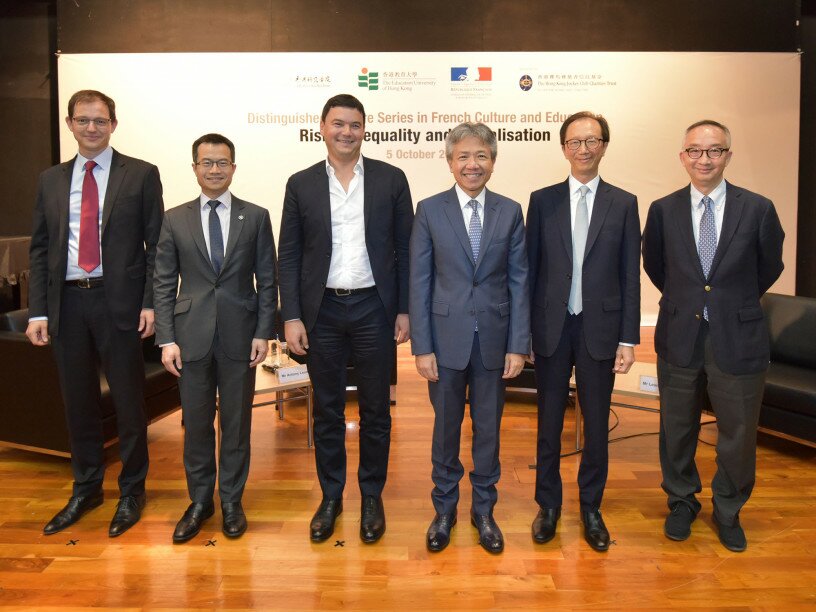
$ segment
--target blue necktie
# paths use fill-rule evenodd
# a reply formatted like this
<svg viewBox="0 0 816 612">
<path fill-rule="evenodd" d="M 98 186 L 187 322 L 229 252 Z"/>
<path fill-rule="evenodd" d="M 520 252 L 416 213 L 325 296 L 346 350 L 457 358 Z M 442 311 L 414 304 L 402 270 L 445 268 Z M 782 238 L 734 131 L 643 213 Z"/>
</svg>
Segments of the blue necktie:
<svg viewBox="0 0 816 612">
<path fill-rule="evenodd" d="M 712 208 L 713 202 L 710 197 L 706 196 L 700 201 L 704 207 L 704 211 L 700 220 L 698 242 L 698 252 L 704 276 L 708 279 L 717 245 L 717 238 L 715 218 L 714 212 Z M 706 305 L 703 311 L 704 320 L 708 320 L 708 311 Z"/>
<path fill-rule="evenodd" d="M 582 312 L 582 270 L 589 225 L 588 212 L 588 206 L 586 198 L 589 188 L 583 184 L 580 188 L 580 196 L 577 204 L 573 235 L 573 260 L 571 286 L 568 307 L 570 313 L 576 315 Z"/>
<path fill-rule="evenodd" d="M 468 230 L 468 235 L 470 240 L 474 261 L 477 261 L 479 256 L 482 227 L 478 210 L 478 200 L 471 200 L 467 205 L 472 208 L 473 211 L 470 220 Z"/>
<path fill-rule="evenodd" d="M 207 203 L 211 207 L 209 217 L 210 253 L 212 265 L 216 275 L 220 274 L 224 259 L 224 247 L 222 231 L 220 221 L 216 209 L 220 202 L 216 200 L 212 200 Z"/>
</svg>

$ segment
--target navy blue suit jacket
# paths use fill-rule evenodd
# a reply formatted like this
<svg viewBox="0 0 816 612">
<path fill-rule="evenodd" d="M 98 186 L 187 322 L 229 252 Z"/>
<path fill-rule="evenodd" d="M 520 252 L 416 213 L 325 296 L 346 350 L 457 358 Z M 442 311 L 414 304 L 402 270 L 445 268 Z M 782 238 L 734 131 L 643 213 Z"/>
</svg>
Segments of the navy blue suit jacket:
<svg viewBox="0 0 816 612">
<path fill-rule="evenodd" d="M 601 179 L 595 196 L 590 220 L 582 270 L 583 323 L 587 349 L 594 360 L 613 359 L 620 342 L 638 345 L 640 338 L 640 226 L 637 200 L 634 195 L 607 183 Z M 559 344 L 566 315 L 572 279 L 573 256 L 569 185 L 565 181 L 531 193 L 527 216 L 527 237 L 532 303 L 532 345 L 535 353 L 548 357 L 552 356 Z"/>
<path fill-rule="evenodd" d="M 726 182 L 726 195 L 722 226 L 713 262 L 708 277 L 704 276 L 693 234 L 689 186 L 651 203 L 643 236 L 644 270 L 662 294 L 655 336 L 655 348 L 658 356 L 674 366 L 687 367 L 691 360 L 704 306 L 708 307 L 710 333 L 715 361 L 721 370 L 736 375 L 760 372 L 766 368 L 770 358 L 769 337 L 759 299 L 777 279 L 783 270 L 782 253 L 784 233 L 772 202 L 762 196 Z"/>
</svg>

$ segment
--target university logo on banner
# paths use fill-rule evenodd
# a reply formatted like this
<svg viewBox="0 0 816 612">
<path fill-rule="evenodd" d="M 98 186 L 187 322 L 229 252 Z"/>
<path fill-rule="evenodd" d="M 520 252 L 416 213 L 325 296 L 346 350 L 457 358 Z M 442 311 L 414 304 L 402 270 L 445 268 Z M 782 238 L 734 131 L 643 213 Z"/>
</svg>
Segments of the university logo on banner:
<svg viewBox="0 0 816 612">
<path fill-rule="evenodd" d="M 358 86 L 370 90 L 379 90 L 379 72 L 370 72 L 367 67 L 363 67 L 360 74 L 358 76 Z"/>
<path fill-rule="evenodd" d="M 492 81 L 492 67 L 451 67 L 451 81 Z"/>
</svg>

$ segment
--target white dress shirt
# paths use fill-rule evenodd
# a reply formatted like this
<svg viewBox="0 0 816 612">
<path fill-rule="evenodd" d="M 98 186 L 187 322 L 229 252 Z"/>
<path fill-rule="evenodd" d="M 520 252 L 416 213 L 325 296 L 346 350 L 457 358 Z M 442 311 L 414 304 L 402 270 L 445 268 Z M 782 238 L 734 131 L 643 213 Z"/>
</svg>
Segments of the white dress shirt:
<svg viewBox="0 0 816 612">
<path fill-rule="evenodd" d="M 86 172 L 85 165 L 89 159 L 77 153 L 72 172 L 69 196 L 68 255 L 66 274 L 66 280 L 72 280 L 102 277 L 103 271 L 101 253 L 101 226 L 104 204 L 110 173 L 113 150 L 110 146 L 92 160 L 97 164 L 93 169 L 93 175 L 97 185 L 99 200 L 98 216 L 100 245 L 100 265 L 89 273 L 78 266 L 78 259 L 80 224 L 82 199 L 82 188 Z"/>
<path fill-rule="evenodd" d="M 713 203 L 712 207 L 714 212 L 717 238 L 718 242 L 721 232 L 722 224 L 724 212 L 726 191 L 726 181 L 723 179 L 719 185 L 708 194 Z M 704 209 L 702 202 L 705 195 L 695 188 L 692 183 L 690 190 L 690 198 L 692 218 L 692 223 L 695 245 L 699 244 L 699 228 Z"/>
<path fill-rule="evenodd" d="M 336 175 L 335 171 L 327 159 L 326 169 L 329 180 L 330 203 L 331 211 L 332 253 L 326 287 L 334 289 L 358 289 L 372 287 L 375 283 L 366 246 L 364 210 L 364 168 L 362 154 L 354 166 L 354 175 L 346 192 Z"/>
</svg>

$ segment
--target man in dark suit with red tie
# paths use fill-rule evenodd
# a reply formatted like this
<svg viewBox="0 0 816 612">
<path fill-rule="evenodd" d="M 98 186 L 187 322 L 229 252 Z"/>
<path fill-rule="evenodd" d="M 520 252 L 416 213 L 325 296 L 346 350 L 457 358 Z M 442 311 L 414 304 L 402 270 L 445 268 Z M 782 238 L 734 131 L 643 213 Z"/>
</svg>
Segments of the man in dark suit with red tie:
<svg viewBox="0 0 816 612">
<path fill-rule="evenodd" d="M 26 334 L 34 345 L 43 346 L 51 342 L 57 363 L 70 437 L 74 483 L 70 501 L 44 528 L 45 535 L 56 533 L 75 523 L 84 514 L 103 503 L 102 483 L 105 469 L 101 420 L 99 366 L 104 371 L 115 406 L 122 470 L 119 477 L 120 499 L 108 532 L 111 537 L 119 536 L 139 520 L 145 501 L 145 480 L 148 469 L 142 339 L 153 334 L 152 270 L 163 212 L 162 187 L 156 166 L 121 154 L 109 147 L 110 138 L 117 126 L 114 100 L 99 91 L 81 90 L 69 99 L 66 123 L 79 145 L 75 158 L 44 171 L 40 176 L 33 225 L 30 255 L 31 266 L 29 304 L 30 320 Z"/>
<path fill-rule="evenodd" d="M 711 402 L 718 423 L 717 471 L 712 481 L 713 517 L 721 543 L 734 553 L 745 550 L 748 543 L 739 520 L 739 511 L 748 500 L 755 482 L 756 434 L 766 372 L 770 359 L 769 336 L 759 299 L 783 272 L 782 251 L 784 233 L 771 200 L 726 182 L 722 176 L 732 156 L 730 131 L 718 121 L 702 120 L 687 128 L 680 158 L 692 184 L 651 204 L 643 236 L 643 258 L 645 271 L 662 294 L 655 334 L 661 415 L 659 447 L 663 481 L 670 511 L 663 528 L 669 540 L 687 540 L 701 505 L 695 495 L 701 491 L 701 481 L 694 461 L 705 391 Z"/>
<path fill-rule="evenodd" d="M 389 164 L 363 157 L 360 151 L 365 135 L 365 111 L 359 99 L 342 93 L 329 99 L 323 107 L 320 128 L 328 153 L 328 158 L 291 176 L 287 183 L 279 239 L 279 277 L 282 317 L 285 322 L 285 336 L 291 352 L 306 356 L 316 402 L 314 430 L 317 471 L 323 499 L 309 526 L 312 541 L 324 541 L 333 534 L 335 522 L 343 508 L 342 499 L 346 478 L 345 423 L 346 366 L 351 355 L 357 375 L 360 418 L 360 462 L 358 477 L 362 498 L 360 537 L 366 543 L 376 542 L 386 530 L 382 494 L 386 479 L 390 442 L 390 384 L 395 344 L 409 339 L 408 300 L 408 254 L 413 212 L 409 187 L 404 172 Z"/>
<path fill-rule="evenodd" d="M 562 504 L 562 484 L 560 474 L 560 439 L 573 366 L 584 423 L 584 444 L 578 476 L 580 508 L 585 540 L 595 551 L 607 551 L 611 539 L 602 517 L 600 508 L 608 471 L 608 420 L 615 373 L 626 374 L 634 362 L 634 346 L 639 343 L 640 309 L 640 226 L 636 196 L 603 181 L 597 171 L 608 146 L 610 137 L 607 119 L 589 112 L 578 112 L 567 118 L 560 129 L 561 149 L 571 168 L 568 180 L 532 193 L 528 209 L 527 238 L 532 302 L 531 317 L 532 341 L 538 392 L 538 442 L 535 498 L 540 508 L 531 528 L 534 541 L 542 544 L 554 538 Z"/>
</svg>

